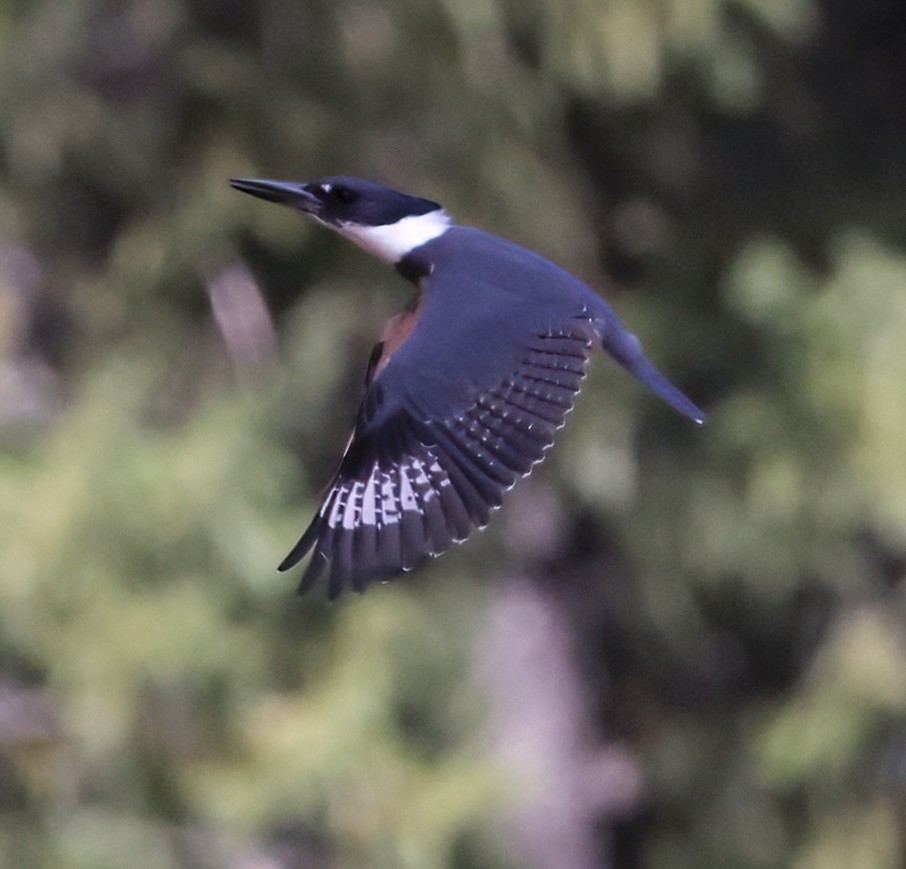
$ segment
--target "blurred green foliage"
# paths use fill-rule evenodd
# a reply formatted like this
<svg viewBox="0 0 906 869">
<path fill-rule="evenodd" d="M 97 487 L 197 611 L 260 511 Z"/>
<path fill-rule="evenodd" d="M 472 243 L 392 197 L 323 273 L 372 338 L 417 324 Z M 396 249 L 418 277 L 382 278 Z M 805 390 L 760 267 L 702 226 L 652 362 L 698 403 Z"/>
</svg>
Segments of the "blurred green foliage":
<svg viewBox="0 0 906 869">
<path fill-rule="evenodd" d="M 336 0 L 7 1 L 0 9 L 0 867 L 472 867 L 524 865 L 503 820 L 526 794 L 488 742 L 487 714 L 495 699 L 474 676 L 496 591 L 515 571 L 546 592 L 569 620 L 594 743 L 624 744 L 644 779 L 644 796 L 624 815 L 588 820 L 600 846 L 589 866 L 898 867 L 906 861 L 906 113 L 906 10 L 894 0 L 852 5 L 834 0 Z M 230 175 L 307 179 L 337 172 L 373 177 L 444 202 L 456 216 L 541 250 L 604 291 L 665 371 L 710 413 L 699 431 L 660 406 L 612 366 L 600 364 L 540 478 L 556 490 L 562 540 L 553 555 L 520 550 L 495 522 L 486 534 L 405 581 L 335 605 L 293 596 L 292 580 L 271 571 L 306 522 L 354 414 L 369 344 L 404 297 L 398 277 L 315 227 L 228 189 Z M 212 315 L 218 286 L 251 295 L 260 280 L 276 328 L 258 311 L 258 332 L 229 341 L 236 314 Z"/>
</svg>

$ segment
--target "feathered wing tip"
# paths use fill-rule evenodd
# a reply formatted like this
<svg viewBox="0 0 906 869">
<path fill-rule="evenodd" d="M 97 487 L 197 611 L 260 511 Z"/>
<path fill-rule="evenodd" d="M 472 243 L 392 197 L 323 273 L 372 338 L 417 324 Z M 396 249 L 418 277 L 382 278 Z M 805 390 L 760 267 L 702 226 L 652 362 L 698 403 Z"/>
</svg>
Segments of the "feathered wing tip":
<svg viewBox="0 0 906 869">
<path fill-rule="evenodd" d="M 386 581 L 466 539 L 474 530 L 484 527 L 508 490 L 541 460 L 570 409 L 584 377 L 589 344 L 586 330 L 538 336 L 515 362 L 515 372 L 476 400 L 470 408 L 443 421 L 429 419 L 415 410 L 403 411 L 375 431 L 358 432 L 311 525 L 280 566 L 281 571 L 293 567 L 311 551 L 311 559 L 300 582 L 299 593 L 306 593 L 326 576 L 328 599 L 335 599 L 346 587 L 360 592 L 376 581 Z"/>
<path fill-rule="evenodd" d="M 317 539 L 320 530 L 321 518 L 319 513 L 312 521 L 298 542 L 278 566 L 278 571 L 284 572 L 295 566 L 304 559 L 313 546 Z"/>
</svg>

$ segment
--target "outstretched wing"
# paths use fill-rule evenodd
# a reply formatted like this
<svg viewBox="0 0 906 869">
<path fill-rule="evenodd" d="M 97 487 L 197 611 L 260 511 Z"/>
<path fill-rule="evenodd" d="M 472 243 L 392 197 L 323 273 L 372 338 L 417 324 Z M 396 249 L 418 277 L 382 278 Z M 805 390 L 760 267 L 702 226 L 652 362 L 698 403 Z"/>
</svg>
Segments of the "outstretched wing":
<svg viewBox="0 0 906 869">
<path fill-rule="evenodd" d="M 326 574 L 329 598 L 333 599 L 346 587 L 362 592 L 371 582 L 389 579 L 467 538 L 475 529 L 484 527 L 506 491 L 542 459 L 571 408 L 583 380 L 592 337 L 588 321 L 575 320 L 565 328 L 545 331 L 509 347 L 506 365 L 500 357 L 493 377 L 472 386 L 471 398 L 448 413 L 437 413 L 437 402 L 405 390 L 399 368 L 381 366 L 379 354 L 371 360 L 375 378 L 366 395 L 348 449 L 312 523 L 279 568 L 285 571 L 313 553 L 298 590 L 304 594 Z"/>
</svg>

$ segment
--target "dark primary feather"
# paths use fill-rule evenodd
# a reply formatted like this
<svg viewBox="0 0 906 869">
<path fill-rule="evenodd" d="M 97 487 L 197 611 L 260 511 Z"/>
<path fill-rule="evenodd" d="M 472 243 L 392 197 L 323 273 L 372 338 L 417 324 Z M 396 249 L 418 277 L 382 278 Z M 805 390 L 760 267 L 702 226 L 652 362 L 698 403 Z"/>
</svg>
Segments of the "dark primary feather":
<svg viewBox="0 0 906 869">
<path fill-rule="evenodd" d="M 462 540 L 489 521 L 492 511 L 501 505 L 504 492 L 541 460 L 570 409 L 583 379 L 592 334 L 586 322 L 575 321 L 568 328 L 538 334 L 512 352 L 506 375 L 477 390 L 468 406 L 440 418 L 423 407 L 417 398 L 410 395 L 387 416 L 382 406 L 368 408 L 379 386 L 382 399 L 397 387 L 392 366 L 372 384 L 364 402 L 352 440 L 314 520 L 279 569 L 289 569 L 311 552 L 311 559 L 300 584 L 300 593 L 310 590 L 323 576 L 327 578 L 329 598 L 335 598 L 345 587 L 361 591 L 371 582 L 389 579 Z"/>
</svg>

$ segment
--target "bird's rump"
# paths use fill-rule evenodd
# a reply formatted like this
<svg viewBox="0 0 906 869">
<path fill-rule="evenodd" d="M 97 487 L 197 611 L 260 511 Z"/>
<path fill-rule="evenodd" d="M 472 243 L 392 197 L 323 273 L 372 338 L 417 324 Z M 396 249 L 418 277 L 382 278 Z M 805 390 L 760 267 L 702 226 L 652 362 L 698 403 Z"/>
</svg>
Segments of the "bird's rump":
<svg viewBox="0 0 906 869">
<path fill-rule="evenodd" d="M 279 569 L 288 569 L 313 552 L 300 585 L 300 593 L 309 590 L 326 574 L 330 599 L 347 587 L 361 592 L 370 582 L 386 580 L 461 541 L 488 523 L 492 511 L 501 505 L 503 494 L 542 459 L 571 408 L 584 376 L 592 335 L 587 321 L 574 320 L 567 328 L 544 331 L 512 347 L 509 365 L 475 388 L 470 400 L 439 414 L 436 402 L 421 402 L 417 396 L 394 393 L 393 366 L 387 367 L 368 389 L 349 447 L 313 521 Z"/>
</svg>

